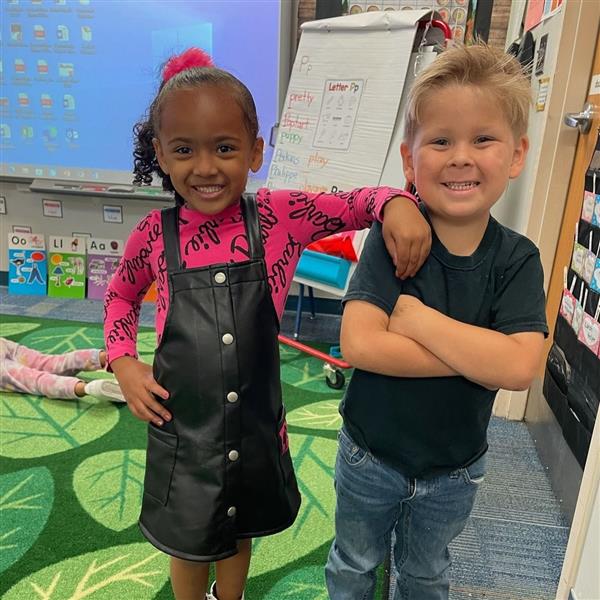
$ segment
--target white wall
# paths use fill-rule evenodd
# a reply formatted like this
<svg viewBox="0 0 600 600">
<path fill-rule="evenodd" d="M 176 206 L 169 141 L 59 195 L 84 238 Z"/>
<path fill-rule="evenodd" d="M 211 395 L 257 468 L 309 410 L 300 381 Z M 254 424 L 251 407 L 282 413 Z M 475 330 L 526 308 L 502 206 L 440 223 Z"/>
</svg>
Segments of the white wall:
<svg viewBox="0 0 600 600">
<path fill-rule="evenodd" d="M 12 232 L 13 225 L 32 226 L 32 233 L 42 233 L 47 236 L 52 235 L 71 236 L 74 232 L 88 233 L 96 237 L 126 240 L 135 224 L 152 209 L 161 208 L 170 204 L 163 202 L 111 197 L 105 198 L 88 196 L 62 195 L 34 192 L 30 192 L 28 184 L 0 182 L 0 194 L 6 198 L 7 214 L 0 217 L 0 271 L 8 271 L 8 233 Z M 123 224 L 103 223 L 103 204 L 123 206 Z M 44 217 L 42 210 L 42 198 L 62 201 L 63 218 Z"/>
<path fill-rule="evenodd" d="M 525 167 L 519 178 L 510 183 L 506 192 L 494 208 L 492 212 L 495 218 L 505 225 L 521 233 L 526 233 L 532 203 L 534 187 L 541 153 L 541 148 L 544 134 L 548 121 L 548 110 L 536 112 L 534 104 L 530 111 L 528 132 L 530 143 L 530 148 Z M 559 39 L 562 31 L 564 11 L 560 12 L 544 21 L 532 30 L 536 43 L 535 59 L 537 59 L 537 49 L 541 36 L 548 33 L 548 43 L 543 76 L 550 76 L 550 87 L 547 105 L 549 104 L 554 80 L 553 75 L 557 61 Z M 513 2 L 507 37 L 507 47 L 518 34 L 523 8 L 523 2 Z M 532 73 L 532 99 L 535 103 L 539 86 L 538 81 L 539 77 Z"/>
<path fill-rule="evenodd" d="M 582 553 L 575 584 L 572 591 L 573 595 L 576 600 L 598 600 L 600 597 L 600 491 L 596 487 L 593 509 Z"/>
</svg>

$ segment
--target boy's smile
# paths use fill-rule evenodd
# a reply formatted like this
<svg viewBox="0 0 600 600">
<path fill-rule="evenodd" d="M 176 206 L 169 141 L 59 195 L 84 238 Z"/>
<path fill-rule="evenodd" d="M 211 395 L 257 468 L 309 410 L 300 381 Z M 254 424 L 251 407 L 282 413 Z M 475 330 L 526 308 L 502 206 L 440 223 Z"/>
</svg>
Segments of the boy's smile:
<svg viewBox="0 0 600 600">
<path fill-rule="evenodd" d="M 226 86 L 206 85 L 198 88 L 187 88 L 175 90 L 165 99 L 160 116 L 160 128 L 153 142 L 157 158 L 162 170 L 170 176 L 173 186 L 190 207 L 206 214 L 217 214 L 238 200 L 245 189 L 249 170 L 256 172 L 262 165 L 263 139 L 253 140 L 247 130 L 242 110 L 231 91 Z"/>
<path fill-rule="evenodd" d="M 509 179 L 516 177 L 523 168 L 528 145 L 526 136 L 516 138 L 498 102 L 489 92 L 462 85 L 451 85 L 431 93 L 423 107 L 414 139 L 410 144 L 403 143 L 401 149 L 406 179 L 413 182 L 434 223 L 438 220 L 459 225 L 487 225 L 490 210 L 504 192 Z"/>
</svg>

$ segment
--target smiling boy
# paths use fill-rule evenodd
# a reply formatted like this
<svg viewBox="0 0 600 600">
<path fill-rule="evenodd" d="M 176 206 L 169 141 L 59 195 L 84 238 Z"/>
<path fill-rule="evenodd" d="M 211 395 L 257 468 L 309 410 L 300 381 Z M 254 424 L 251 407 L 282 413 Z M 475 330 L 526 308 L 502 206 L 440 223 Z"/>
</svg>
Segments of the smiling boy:
<svg viewBox="0 0 600 600">
<path fill-rule="evenodd" d="M 410 95 L 401 150 L 406 180 L 414 184 L 433 232 L 432 253 L 413 279 L 397 281 L 378 228 L 371 231 L 345 300 L 341 339 L 344 357 L 356 368 L 340 410 L 344 420 L 336 465 L 336 534 L 326 568 L 327 587 L 332 600 L 372 599 L 375 587 L 375 569 L 382 563 L 395 532 L 394 556 L 397 582 L 394 600 L 443 600 L 449 598 L 449 544 L 464 528 L 485 471 L 486 433 L 497 388 L 522 391 L 530 385 L 541 359 L 544 337 L 547 333 L 542 269 L 537 248 L 529 239 L 500 225 L 489 214 L 510 181 L 522 172 L 528 148 L 526 133 L 530 98 L 529 84 L 515 59 L 483 45 L 448 48 L 417 78 Z"/>
</svg>

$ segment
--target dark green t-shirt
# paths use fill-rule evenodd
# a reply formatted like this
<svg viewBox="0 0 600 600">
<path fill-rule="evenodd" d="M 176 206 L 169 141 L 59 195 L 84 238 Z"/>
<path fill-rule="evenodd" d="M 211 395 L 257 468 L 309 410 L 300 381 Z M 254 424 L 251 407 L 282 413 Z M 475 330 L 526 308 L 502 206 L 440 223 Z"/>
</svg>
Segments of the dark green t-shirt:
<svg viewBox="0 0 600 600">
<path fill-rule="evenodd" d="M 391 316 L 399 294 L 409 294 L 418 298 L 425 304 L 458 321 L 510 334 L 521 332 L 547 332 L 542 268 L 538 250 L 529 239 L 501 225 L 491 217 L 479 248 L 470 256 L 456 256 L 449 253 L 434 233 L 430 255 L 416 276 L 405 281 L 396 278 L 393 264 L 383 242 L 380 223 L 373 224 L 344 301 L 361 300 L 374 304 Z M 385 376 L 356 369 L 349 384 L 341 409 L 345 425 L 356 442 L 378 458 L 394 466 L 409 477 L 425 477 L 469 465 L 487 450 L 486 433 L 496 392 L 489 390 L 462 377 L 410 378 Z"/>
</svg>

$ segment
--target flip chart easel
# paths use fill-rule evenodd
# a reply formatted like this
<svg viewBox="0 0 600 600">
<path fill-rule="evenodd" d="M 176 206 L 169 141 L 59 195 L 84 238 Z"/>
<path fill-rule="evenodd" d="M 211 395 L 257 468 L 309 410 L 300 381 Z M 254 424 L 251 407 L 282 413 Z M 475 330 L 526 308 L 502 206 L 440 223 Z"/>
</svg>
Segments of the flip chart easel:
<svg viewBox="0 0 600 600">
<path fill-rule="evenodd" d="M 312 192 L 351 189 L 355 187 L 392 184 L 402 188 L 403 178 L 400 164 L 399 141 L 401 122 L 401 103 L 407 82 L 414 76 L 416 55 L 413 50 L 427 30 L 427 39 L 443 43 L 445 34 L 438 29 L 421 26 L 439 16 L 429 10 L 373 12 L 308 22 L 302 25 L 302 33 L 279 125 L 275 148 L 267 182 L 267 187 L 299 189 Z M 356 263 L 332 256 L 319 262 L 319 253 L 310 252 L 299 262 L 294 281 L 339 296 L 344 294 Z M 366 232 L 354 233 L 352 242 L 356 256 L 360 255 Z M 419 53 L 419 68 L 436 55 L 432 53 Z M 385 172 L 387 181 L 381 180 Z"/>
</svg>

